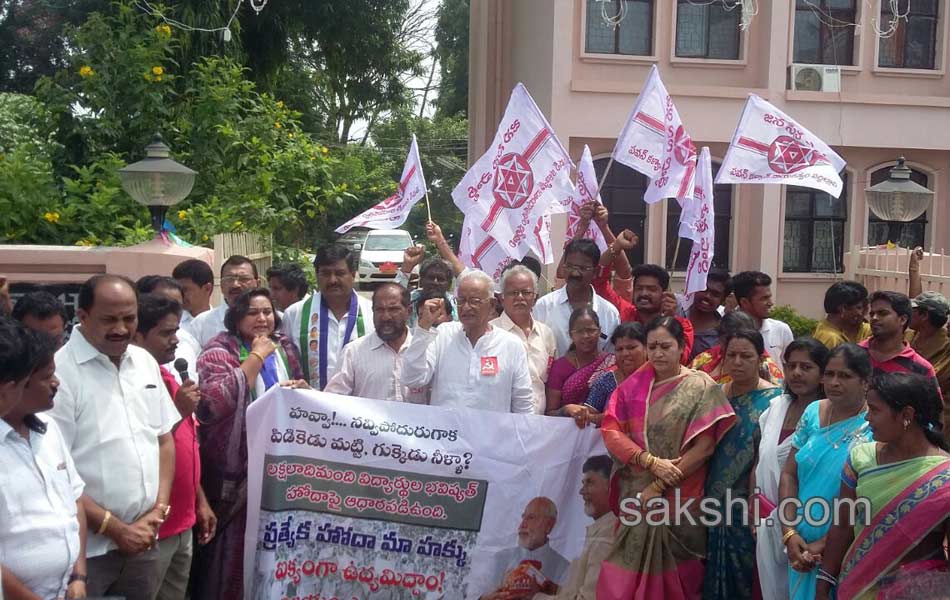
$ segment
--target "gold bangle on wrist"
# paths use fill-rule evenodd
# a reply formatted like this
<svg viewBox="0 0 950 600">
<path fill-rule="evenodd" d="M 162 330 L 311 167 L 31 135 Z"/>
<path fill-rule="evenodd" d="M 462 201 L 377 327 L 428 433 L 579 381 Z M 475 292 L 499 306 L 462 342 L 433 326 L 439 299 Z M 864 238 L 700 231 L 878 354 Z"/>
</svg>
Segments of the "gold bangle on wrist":
<svg viewBox="0 0 950 600">
<path fill-rule="evenodd" d="M 783 536 L 782 540 L 783 546 L 786 545 L 789 540 L 799 533 L 794 529 L 789 529 Z"/>
<path fill-rule="evenodd" d="M 97 532 L 98 535 L 104 535 L 112 515 L 110 511 L 106 510 L 105 515 L 103 519 Z"/>
<path fill-rule="evenodd" d="M 256 351 L 249 352 L 249 356 L 253 356 L 259 359 L 262 364 L 266 363 L 265 362 L 265 357 L 260 354 L 260 353 Z"/>
</svg>

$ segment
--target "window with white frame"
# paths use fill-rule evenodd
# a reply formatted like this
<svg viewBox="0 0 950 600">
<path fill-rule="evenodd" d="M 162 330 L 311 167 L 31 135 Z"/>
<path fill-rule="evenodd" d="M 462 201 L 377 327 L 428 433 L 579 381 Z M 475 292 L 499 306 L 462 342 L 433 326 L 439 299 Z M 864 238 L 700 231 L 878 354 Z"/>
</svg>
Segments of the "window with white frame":
<svg viewBox="0 0 950 600">
<path fill-rule="evenodd" d="M 890 221 L 882 220 L 869 210 L 868 235 L 868 245 L 874 246 L 892 243 L 904 248 L 924 247 L 926 229 L 928 221 L 928 212 L 925 212 L 917 218 L 910 222 Z M 888 179 L 891 166 L 887 166 L 872 172 L 870 176 L 870 186 L 876 185 Z M 911 169 L 911 180 L 920 185 L 931 189 L 928 175 L 920 171 Z"/>
<path fill-rule="evenodd" d="M 855 26 L 857 13 L 856 0 L 796 0 L 795 9 L 793 63 L 817 64 L 854 65 Z"/>
<path fill-rule="evenodd" d="M 880 37 L 879 44 L 879 67 L 916 69 L 937 69 L 936 56 L 939 0 L 881 0 L 880 28 L 889 33 Z M 893 32 L 889 30 L 893 21 Z"/>
<path fill-rule="evenodd" d="M 736 0 L 725 0 L 714 2 L 697 2 L 693 0 L 677 0 L 675 53 L 677 57 L 710 59 L 737 60 L 740 56 L 740 36 L 741 4 Z"/>
<path fill-rule="evenodd" d="M 839 199 L 819 190 L 795 186 L 786 186 L 783 261 L 783 271 L 798 273 L 843 272 L 844 241 L 849 185 L 847 173 L 841 173 L 844 186 Z"/>
<path fill-rule="evenodd" d="M 586 53 L 643 56 L 653 55 L 653 32 L 654 4 L 653 0 L 586 0 Z M 613 24 L 616 19 L 619 23 Z"/>
</svg>

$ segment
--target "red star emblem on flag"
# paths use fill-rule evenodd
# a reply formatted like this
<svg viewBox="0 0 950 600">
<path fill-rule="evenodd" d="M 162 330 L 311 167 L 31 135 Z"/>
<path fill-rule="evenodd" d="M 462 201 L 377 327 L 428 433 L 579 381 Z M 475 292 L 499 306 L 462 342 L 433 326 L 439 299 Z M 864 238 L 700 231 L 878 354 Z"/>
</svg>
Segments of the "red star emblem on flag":
<svg viewBox="0 0 950 600">
<path fill-rule="evenodd" d="M 776 138 L 769 147 L 768 156 L 768 162 L 771 169 L 776 172 L 783 174 L 790 174 L 821 163 L 827 163 L 827 159 L 819 152 L 813 148 L 804 146 L 792 137 L 783 135 Z"/>
<path fill-rule="evenodd" d="M 681 124 L 677 129 L 674 135 L 674 155 L 676 159 L 680 164 L 685 165 L 695 163 L 697 154 L 696 149 L 692 142 L 690 137 L 686 132 L 684 127 Z"/>
<path fill-rule="evenodd" d="M 523 156 L 517 153 L 510 153 L 502 156 L 495 171 L 493 188 L 494 196 L 498 202 L 507 208 L 518 208 L 526 202 L 533 188 L 533 172 L 529 163 Z"/>
</svg>

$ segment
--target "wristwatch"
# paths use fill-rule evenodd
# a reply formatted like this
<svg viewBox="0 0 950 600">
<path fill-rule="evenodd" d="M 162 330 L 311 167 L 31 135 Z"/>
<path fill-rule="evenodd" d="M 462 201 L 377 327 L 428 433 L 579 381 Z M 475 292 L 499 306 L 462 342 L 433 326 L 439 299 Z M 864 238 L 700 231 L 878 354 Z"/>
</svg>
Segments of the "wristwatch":
<svg viewBox="0 0 950 600">
<path fill-rule="evenodd" d="M 78 581 L 84 583 L 88 583 L 88 575 L 76 573 L 71 573 L 68 579 L 68 585 Z"/>
</svg>

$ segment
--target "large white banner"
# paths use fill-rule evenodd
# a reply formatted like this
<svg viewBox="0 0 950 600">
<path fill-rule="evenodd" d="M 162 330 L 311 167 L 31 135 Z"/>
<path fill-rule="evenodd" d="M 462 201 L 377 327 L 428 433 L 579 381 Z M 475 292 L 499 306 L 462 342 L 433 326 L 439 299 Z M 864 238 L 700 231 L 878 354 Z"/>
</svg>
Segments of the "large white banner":
<svg viewBox="0 0 950 600">
<path fill-rule="evenodd" d="M 843 188 L 843 183 L 839 174 L 847 163 L 823 141 L 792 118 L 755 94 L 750 94 L 731 142 L 717 176 L 716 183 L 751 183 L 796 185 L 820 190 L 838 198 Z"/>
<path fill-rule="evenodd" d="M 579 556 L 590 520 L 584 513 L 579 491 L 582 464 L 589 456 L 605 453 L 598 429 L 579 430 L 571 419 L 395 403 L 275 387 L 248 407 L 248 517 L 245 544 L 245 597 L 257 600 L 316 599 L 473 599 L 501 588 L 516 589 L 529 579 L 564 584 L 568 562 Z M 556 508 L 558 518 L 546 541 L 533 522 L 521 522 L 529 502 L 536 509 Z"/>
</svg>

